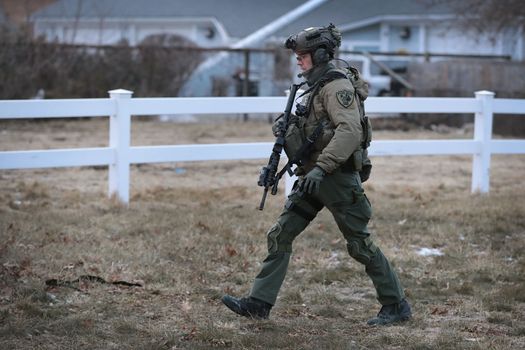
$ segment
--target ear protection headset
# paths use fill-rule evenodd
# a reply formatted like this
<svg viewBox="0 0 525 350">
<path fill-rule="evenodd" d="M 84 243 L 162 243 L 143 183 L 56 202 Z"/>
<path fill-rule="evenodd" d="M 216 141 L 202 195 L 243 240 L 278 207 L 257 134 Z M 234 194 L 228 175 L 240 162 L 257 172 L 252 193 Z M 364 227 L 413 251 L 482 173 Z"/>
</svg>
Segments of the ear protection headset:
<svg viewBox="0 0 525 350">
<path fill-rule="evenodd" d="M 312 55 L 312 62 L 315 66 L 316 65 L 330 61 L 331 57 L 331 56 L 323 45 L 314 51 Z"/>
</svg>

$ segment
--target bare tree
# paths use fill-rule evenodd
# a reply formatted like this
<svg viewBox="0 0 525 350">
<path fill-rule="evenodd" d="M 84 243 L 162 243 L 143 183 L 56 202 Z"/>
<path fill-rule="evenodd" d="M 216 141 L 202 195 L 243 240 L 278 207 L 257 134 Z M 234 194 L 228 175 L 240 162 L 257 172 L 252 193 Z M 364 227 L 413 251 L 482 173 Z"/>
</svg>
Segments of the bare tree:
<svg viewBox="0 0 525 350">
<path fill-rule="evenodd" d="M 172 34 L 157 34 L 146 37 L 138 46 L 139 54 L 139 69 L 142 79 L 138 93 L 147 93 L 151 96 L 165 96 L 167 95 L 176 96 L 182 86 L 202 60 L 202 56 L 200 51 L 196 50 L 196 45 L 190 41 L 180 36 Z"/>
<path fill-rule="evenodd" d="M 509 28 L 519 28 L 525 26 L 525 4 L 523 0 L 423 0 L 418 0 L 422 3 L 430 7 L 441 6 L 447 7 L 458 17 L 460 26 L 465 29 L 471 29 L 480 34 L 485 34 L 494 35 L 500 33 Z"/>
</svg>

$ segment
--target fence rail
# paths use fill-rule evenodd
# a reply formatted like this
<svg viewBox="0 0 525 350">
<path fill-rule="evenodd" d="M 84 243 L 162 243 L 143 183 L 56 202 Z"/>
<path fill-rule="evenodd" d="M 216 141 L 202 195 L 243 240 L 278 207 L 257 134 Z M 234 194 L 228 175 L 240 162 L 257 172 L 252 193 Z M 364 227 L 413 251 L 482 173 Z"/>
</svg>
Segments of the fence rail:
<svg viewBox="0 0 525 350">
<path fill-rule="evenodd" d="M 272 142 L 157 146 L 130 146 L 131 115 L 188 114 L 281 113 L 286 103 L 286 97 L 155 98 L 131 98 L 132 92 L 121 89 L 110 91 L 110 97 L 105 99 L 34 100 L 14 101 L 0 101 L 0 119 L 74 117 L 110 117 L 109 147 L 89 148 L 0 152 L 0 169 L 17 169 L 109 165 L 109 196 L 115 194 L 124 204 L 129 202 L 130 164 L 145 163 L 221 160 L 259 159 L 268 157 L 273 146 Z M 475 113 L 474 136 L 471 140 L 391 140 L 373 141 L 369 150 L 370 156 L 446 155 L 461 154 L 473 156 L 471 192 L 489 193 L 491 154 L 525 154 L 525 140 L 492 140 L 493 114 L 525 114 L 525 100 L 503 99 L 494 99 L 494 93 L 487 91 L 477 91 L 474 98 L 432 98 L 380 97 L 367 99 L 366 106 L 368 113 L 374 114 L 389 113 Z M 289 190 L 290 184 L 289 177 L 286 184 Z"/>
</svg>

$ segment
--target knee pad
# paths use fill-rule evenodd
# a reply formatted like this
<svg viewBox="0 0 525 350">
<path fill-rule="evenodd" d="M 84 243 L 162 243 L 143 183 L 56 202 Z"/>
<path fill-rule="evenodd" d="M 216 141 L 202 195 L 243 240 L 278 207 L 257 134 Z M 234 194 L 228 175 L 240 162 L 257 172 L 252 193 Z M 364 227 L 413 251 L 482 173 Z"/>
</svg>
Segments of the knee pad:
<svg viewBox="0 0 525 350">
<path fill-rule="evenodd" d="M 356 238 L 350 239 L 347 243 L 347 247 L 349 255 L 356 260 L 362 264 L 366 266 L 372 261 L 375 256 L 377 251 L 377 247 L 368 236 L 367 238 L 363 239 Z"/>
<path fill-rule="evenodd" d="M 282 229 L 281 224 L 277 223 L 271 227 L 268 231 L 267 234 L 268 248 L 268 252 L 269 254 L 273 254 L 277 252 L 278 250 L 278 243 L 277 239 Z"/>
<path fill-rule="evenodd" d="M 291 248 L 291 243 L 287 243 L 286 236 L 284 239 L 284 243 L 281 236 L 282 228 L 281 224 L 278 222 L 271 227 L 267 233 L 268 248 L 268 252 L 270 255 L 278 252 L 282 252 L 291 253 L 292 249 Z"/>
</svg>

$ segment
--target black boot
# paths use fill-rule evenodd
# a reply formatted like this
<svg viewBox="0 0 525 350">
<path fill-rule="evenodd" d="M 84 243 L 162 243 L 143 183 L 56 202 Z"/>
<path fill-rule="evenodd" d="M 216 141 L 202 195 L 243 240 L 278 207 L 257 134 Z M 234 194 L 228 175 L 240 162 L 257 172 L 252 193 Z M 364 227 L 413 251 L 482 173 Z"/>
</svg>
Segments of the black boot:
<svg viewBox="0 0 525 350">
<path fill-rule="evenodd" d="M 369 325 L 386 325 L 402 321 L 406 321 L 411 318 L 412 315 L 410 306 L 408 302 L 404 299 L 398 303 L 387 305 L 382 306 L 382 307 L 376 318 L 371 319 L 366 323 Z"/>
<path fill-rule="evenodd" d="M 240 298 L 236 298 L 229 295 L 222 296 L 222 302 L 230 309 L 236 313 L 242 316 L 255 319 L 268 319 L 270 311 L 272 305 L 260 300 L 250 297 Z"/>
</svg>

